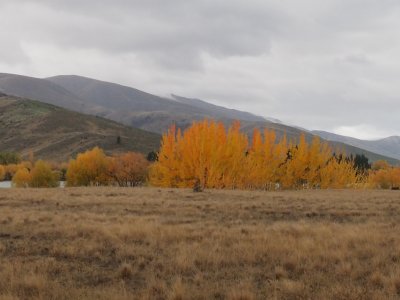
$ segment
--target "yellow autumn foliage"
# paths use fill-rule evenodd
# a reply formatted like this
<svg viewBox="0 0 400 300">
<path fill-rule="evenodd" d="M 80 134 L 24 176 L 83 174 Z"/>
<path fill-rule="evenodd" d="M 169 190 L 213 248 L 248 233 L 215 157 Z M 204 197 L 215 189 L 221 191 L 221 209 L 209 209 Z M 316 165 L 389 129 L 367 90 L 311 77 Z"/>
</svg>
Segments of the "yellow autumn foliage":
<svg viewBox="0 0 400 300">
<path fill-rule="evenodd" d="M 269 190 L 279 188 L 342 188 L 354 186 L 358 180 L 358 176 L 351 160 L 334 157 L 332 150 L 327 143 L 322 143 L 316 136 L 309 145 L 303 134 L 297 144 L 293 144 L 287 141 L 286 136 L 277 141 L 275 132 L 266 130 L 262 134 L 257 128 L 253 134 L 252 142 L 250 144 L 246 134 L 240 132 L 240 123 L 235 122 L 227 130 L 222 123 L 206 120 L 200 122 L 196 122 L 182 133 L 173 126 L 163 136 L 157 162 L 151 167 L 149 179 L 152 185 L 164 187 L 191 187 L 198 185 L 204 188 L 253 189 L 264 189 Z"/>
<path fill-rule="evenodd" d="M 12 185 L 15 187 L 21 187 L 25 188 L 29 187 L 30 179 L 31 181 L 31 176 L 30 171 L 26 168 L 19 168 L 16 172 L 12 178 Z"/>
<path fill-rule="evenodd" d="M 77 158 L 70 160 L 67 171 L 66 176 L 67 186 L 86 186 L 107 185 L 110 179 L 107 174 L 108 164 L 107 157 L 101 148 L 96 147 L 91 150 L 78 154 Z"/>
<path fill-rule="evenodd" d="M 6 174 L 6 170 L 4 166 L 2 165 L 0 165 L 0 181 L 4 180 Z"/>
</svg>

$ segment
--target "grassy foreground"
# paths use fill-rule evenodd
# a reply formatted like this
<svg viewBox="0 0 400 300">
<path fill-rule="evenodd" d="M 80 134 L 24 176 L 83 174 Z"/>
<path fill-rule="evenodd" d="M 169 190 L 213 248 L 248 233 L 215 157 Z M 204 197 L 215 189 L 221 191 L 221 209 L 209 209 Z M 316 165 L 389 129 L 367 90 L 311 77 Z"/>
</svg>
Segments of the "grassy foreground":
<svg viewBox="0 0 400 300">
<path fill-rule="evenodd" d="M 400 297 L 400 193 L 396 191 L 306 191 L 272 192 L 210 191 L 199 193 L 183 190 L 143 188 L 139 189 L 119 188 L 70 188 L 66 189 L 14 189 L 0 190 L 0 299 L 243 299 L 395 299 Z"/>
</svg>

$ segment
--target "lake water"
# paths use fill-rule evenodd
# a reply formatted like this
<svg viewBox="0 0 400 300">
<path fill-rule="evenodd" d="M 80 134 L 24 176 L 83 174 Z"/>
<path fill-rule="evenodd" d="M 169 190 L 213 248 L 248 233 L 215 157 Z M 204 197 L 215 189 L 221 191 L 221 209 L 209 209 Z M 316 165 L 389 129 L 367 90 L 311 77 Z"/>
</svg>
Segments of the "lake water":
<svg viewBox="0 0 400 300">
<path fill-rule="evenodd" d="M 12 186 L 11 181 L 0 181 L 0 188 L 11 188 Z M 61 181 L 60 184 L 60 188 L 64 188 L 65 186 L 65 181 Z"/>
<path fill-rule="evenodd" d="M 11 188 L 11 181 L 0 181 L 0 188 Z"/>
</svg>

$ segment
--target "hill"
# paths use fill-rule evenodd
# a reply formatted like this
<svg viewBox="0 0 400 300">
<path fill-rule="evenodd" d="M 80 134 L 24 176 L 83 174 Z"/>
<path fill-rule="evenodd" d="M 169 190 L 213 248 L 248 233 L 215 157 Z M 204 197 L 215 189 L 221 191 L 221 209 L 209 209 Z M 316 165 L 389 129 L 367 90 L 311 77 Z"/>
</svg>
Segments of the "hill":
<svg viewBox="0 0 400 300">
<path fill-rule="evenodd" d="M 85 103 L 75 95 L 62 87 L 49 81 L 37 78 L 12 74 L 0 73 L 0 91 L 6 94 L 29 99 L 37 100 L 69 109 L 80 111 L 87 111 Z M 90 104 L 90 109 L 92 112 L 95 108 Z"/>
<path fill-rule="evenodd" d="M 205 114 L 214 118 L 223 119 L 235 119 L 244 121 L 255 122 L 255 121 L 260 122 L 266 121 L 266 119 L 260 116 L 257 116 L 253 114 L 233 109 L 231 109 L 209 103 L 203 100 L 191 98 L 187 98 L 179 96 L 172 94 L 171 97 L 180 103 L 186 104 L 196 108 L 200 110 L 204 111 Z"/>
<path fill-rule="evenodd" d="M 395 158 L 400 160 L 400 136 L 394 136 L 376 140 L 363 140 L 345 136 L 335 134 L 323 131 L 313 131 L 313 133 L 329 141 L 333 141 L 345 143 L 352 146 L 365 149 L 378 154 Z"/>
<path fill-rule="evenodd" d="M 160 133 L 164 131 L 170 124 L 175 122 L 180 127 L 186 127 L 194 120 L 200 120 L 206 117 L 229 121 L 236 119 L 248 121 L 265 121 L 264 118 L 249 113 L 214 105 L 198 99 L 191 99 L 173 95 L 171 99 L 157 96 L 129 87 L 117 84 L 74 75 L 63 75 L 42 79 L 10 74 L 0 74 L 0 89 L 9 94 L 37 100 L 71 109 L 98 115 L 132 126 Z"/>
<path fill-rule="evenodd" d="M 250 135 L 255 127 L 276 130 L 278 137 L 285 135 L 290 139 L 297 140 L 302 133 L 310 142 L 315 133 L 299 128 L 285 125 L 278 120 L 264 118 L 250 113 L 218 106 L 199 99 L 187 98 L 172 94 L 170 99 L 162 98 L 128 87 L 116 84 L 73 75 L 65 75 L 46 78 L 50 81 L 59 85 L 70 92 L 75 94 L 81 99 L 86 99 L 86 106 L 89 102 L 104 109 L 104 117 L 119 121 L 136 127 L 159 133 L 163 132 L 174 121 L 178 126 L 183 128 L 191 124 L 193 120 L 198 120 L 206 118 L 212 118 L 220 120 L 227 124 L 235 120 L 240 120 L 242 124 L 242 129 Z M 384 159 L 397 164 L 400 156 L 394 156 L 392 152 L 374 151 L 374 147 L 364 147 L 364 145 L 357 145 L 341 140 L 330 140 L 333 148 L 342 150 L 350 154 L 364 154 L 372 160 Z"/>
<path fill-rule="evenodd" d="M 43 158 L 60 161 L 68 159 L 79 153 L 95 146 L 101 147 L 108 153 L 131 151 L 138 151 L 146 154 L 151 151 L 159 149 L 160 136 L 157 134 L 119 124 L 113 121 L 102 118 L 79 113 L 41 102 L 3 95 L 0 99 L 0 134 L 1 138 L 0 151 L 15 151 L 25 155 L 32 151 L 36 158 Z M 119 135 L 121 143 L 116 143 Z"/>
<path fill-rule="evenodd" d="M 170 99 L 157 96 L 129 87 L 117 84 L 74 75 L 64 75 L 41 79 L 32 77 L 10 74 L 0 74 L 0 90 L 8 94 L 40 101 L 77 111 L 100 116 L 131 126 L 154 132 L 161 133 L 173 123 L 182 128 L 186 127 L 191 124 L 193 120 L 201 120 L 205 118 L 215 118 L 229 122 L 238 118 L 250 121 L 262 121 L 264 118 L 247 113 L 216 106 L 205 102 L 203 106 L 195 105 L 193 99 L 179 97 Z"/>
<path fill-rule="evenodd" d="M 183 129 L 196 120 L 201 120 L 205 118 L 213 118 L 228 124 L 235 120 L 240 120 L 242 124 L 242 129 L 250 135 L 255 127 L 276 130 L 278 137 L 285 135 L 290 139 L 297 140 L 302 133 L 310 141 L 315 133 L 296 127 L 286 125 L 277 120 L 262 117 L 249 113 L 215 105 L 202 100 L 173 95 L 169 98 L 160 97 L 129 87 L 117 84 L 74 75 L 63 75 L 42 79 L 10 74 L 0 74 L 0 90 L 10 94 L 31 98 L 73 110 L 103 117 L 130 126 L 161 134 L 173 123 Z M 373 153 L 374 151 L 353 145 L 348 145 L 342 141 L 331 141 L 332 148 L 341 149 L 350 154 L 364 154 L 372 161 L 379 159 L 385 159 L 397 165 L 398 161 L 387 156 Z"/>
<path fill-rule="evenodd" d="M 160 97 L 129 87 L 117 84 L 74 75 L 63 75 L 48 78 L 46 79 L 62 87 L 85 101 L 86 105 L 92 104 L 103 108 L 102 115 L 103 116 L 125 124 L 151 131 L 161 133 L 173 123 L 176 123 L 178 127 L 184 128 L 191 124 L 193 120 L 201 120 L 205 118 L 215 118 L 220 120 L 231 121 L 235 119 L 250 121 L 264 121 L 264 118 L 248 113 L 213 105 L 204 101 L 196 99 L 191 99 L 172 95 L 172 99 Z"/>
</svg>

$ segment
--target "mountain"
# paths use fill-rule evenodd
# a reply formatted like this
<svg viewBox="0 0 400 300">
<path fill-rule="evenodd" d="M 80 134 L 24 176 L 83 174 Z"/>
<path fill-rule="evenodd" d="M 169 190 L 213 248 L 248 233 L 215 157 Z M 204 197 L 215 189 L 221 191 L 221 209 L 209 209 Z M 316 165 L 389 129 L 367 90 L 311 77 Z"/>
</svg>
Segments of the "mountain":
<svg viewBox="0 0 400 300">
<path fill-rule="evenodd" d="M 77 154 L 95 146 L 101 147 L 108 153 L 115 153 L 129 151 L 137 151 L 145 154 L 159 148 L 160 136 L 157 134 L 119 124 L 113 121 L 102 118 L 71 111 L 52 105 L 32 100 L 3 95 L 0 98 L 0 134 L 1 138 L 0 151 L 14 151 L 26 156 L 31 150 L 37 158 L 43 158 L 58 161 L 65 161 Z M 120 136 L 120 143 L 116 142 Z"/>
<path fill-rule="evenodd" d="M 173 123 L 182 128 L 188 126 L 195 120 L 201 120 L 205 118 L 214 118 L 228 124 L 235 120 L 240 120 L 244 128 L 250 129 L 260 125 L 269 127 L 290 134 L 294 128 L 282 124 L 279 120 L 268 119 L 245 112 L 218 106 L 199 99 L 190 98 L 174 95 L 169 98 L 159 97 L 130 87 L 75 75 L 62 75 L 41 79 L 24 76 L 8 74 L 0 74 L 0 89 L 9 94 L 34 99 L 78 111 L 100 116 L 131 126 L 158 133 L 162 133 Z M 298 135 L 299 130 L 295 129 L 293 136 Z"/>
<path fill-rule="evenodd" d="M 78 97 L 85 100 L 86 105 L 91 104 L 102 107 L 101 116 L 132 126 L 155 132 L 161 133 L 173 123 L 183 128 L 191 124 L 193 120 L 201 120 L 205 118 L 216 118 L 226 120 L 234 120 L 238 112 L 220 107 L 218 112 L 216 112 L 206 105 L 193 105 L 195 101 L 181 97 L 174 99 L 163 98 L 129 87 L 121 85 L 74 75 L 63 75 L 47 78 L 47 80 L 73 93 Z M 251 114 L 243 113 L 249 120 Z M 254 120 L 261 120 L 262 118 L 254 116 Z M 227 111 L 232 111 L 231 116 Z"/>
<path fill-rule="evenodd" d="M 172 123 L 176 123 L 178 127 L 184 128 L 196 120 L 201 120 L 205 118 L 214 118 L 228 124 L 235 120 L 241 120 L 242 130 L 251 135 L 254 128 L 275 130 L 279 138 L 285 135 L 292 140 L 297 140 L 301 134 L 305 134 L 308 141 L 312 140 L 313 134 L 304 129 L 283 124 L 277 120 L 270 121 L 265 118 L 246 112 L 230 109 L 212 104 L 199 99 L 182 97 L 172 94 L 170 99 L 155 96 L 136 89 L 116 84 L 73 75 L 64 75 L 47 78 L 51 82 L 59 85 L 78 97 L 103 108 L 104 112 L 101 116 L 136 127 L 155 132 L 162 133 Z M 333 148 L 343 150 L 347 153 L 358 154 L 364 154 L 372 160 L 385 159 L 395 164 L 396 160 L 378 155 L 365 149 L 346 144 L 340 141 L 331 143 Z"/>
<path fill-rule="evenodd" d="M 345 143 L 352 146 L 368 150 L 369 151 L 386 156 L 392 157 L 400 160 L 400 136 L 394 136 L 376 140 L 363 140 L 345 136 L 335 134 L 323 131 L 312 131 L 312 133 L 317 135 L 326 140 Z"/>
<path fill-rule="evenodd" d="M 42 79 L 10 74 L 0 74 L 0 91 L 10 94 L 33 99 L 56 105 L 76 111 L 106 118 L 133 127 L 157 133 L 162 133 L 173 123 L 182 128 L 189 126 L 193 121 L 211 118 L 230 124 L 234 120 L 241 120 L 242 130 L 250 135 L 255 127 L 275 130 L 278 137 L 285 135 L 295 142 L 303 133 L 309 141 L 313 138 L 314 133 L 298 127 L 285 125 L 278 120 L 265 118 L 248 113 L 215 105 L 202 100 L 174 95 L 169 98 L 160 97 L 129 87 L 117 84 L 74 75 L 63 75 Z M 393 163 L 398 163 L 398 161 L 355 146 L 345 144 L 341 141 L 331 141 L 331 146 L 335 149 L 340 149 L 349 154 L 365 154 L 372 161 L 379 159 L 385 159 Z"/>
<path fill-rule="evenodd" d="M 232 109 L 227 108 L 209 103 L 203 100 L 192 98 L 187 98 L 179 96 L 172 94 L 171 98 L 180 103 L 187 104 L 198 109 L 203 111 L 206 114 L 211 117 L 221 119 L 230 119 L 254 122 L 262 121 L 266 121 L 266 119 L 260 116 L 255 115 L 250 113 Z"/>
<path fill-rule="evenodd" d="M 84 101 L 80 99 L 74 94 L 58 85 L 46 80 L 25 76 L 12 74 L 0 73 L 0 91 L 6 94 L 29 99 L 37 100 L 70 109 L 80 111 L 88 111 Z M 97 107 L 90 105 L 90 110 L 94 111 Z"/>
</svg>

